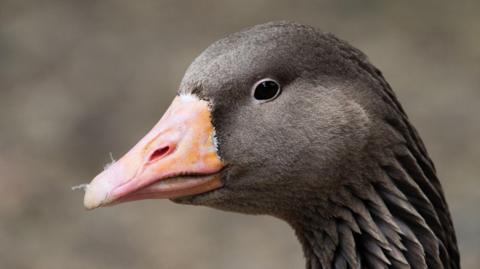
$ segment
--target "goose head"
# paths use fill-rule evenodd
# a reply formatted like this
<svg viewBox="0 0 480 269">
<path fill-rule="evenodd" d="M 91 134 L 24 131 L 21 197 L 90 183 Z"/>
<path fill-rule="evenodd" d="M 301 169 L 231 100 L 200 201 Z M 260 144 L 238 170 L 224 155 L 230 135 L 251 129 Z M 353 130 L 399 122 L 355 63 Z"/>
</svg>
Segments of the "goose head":
<svg viewBox="0 0 480 269">
<path fill-rule="evenodd" d="M 89 209 L 142 199 L 168 198 L 178 203 L 208 206 L 224 210 L 253 214 L 269 214 L 287 221 L 295 230 L 304 248 L 308 266 L 312 268 L 329 268 L 335 264 L 340 268 L 382 265 L 407 269 L 412 263 L 421 268 L 446 264 L 443 256 L 458 256 L 449 214 L 434 168 L 418 135 L 409 122 L 388 83 L 363 53 L 332 35 L 304 25 L 286 22 L 276 22 L 256 26 L 215 42 L 196 58 L 187 70 L 172 105 L 152 130 L 125 155 L 97 176 L 87 187 L 84 202 Z M 419 249 L 419 254 L 408 252 L 412 249 Z"/>
</svg>

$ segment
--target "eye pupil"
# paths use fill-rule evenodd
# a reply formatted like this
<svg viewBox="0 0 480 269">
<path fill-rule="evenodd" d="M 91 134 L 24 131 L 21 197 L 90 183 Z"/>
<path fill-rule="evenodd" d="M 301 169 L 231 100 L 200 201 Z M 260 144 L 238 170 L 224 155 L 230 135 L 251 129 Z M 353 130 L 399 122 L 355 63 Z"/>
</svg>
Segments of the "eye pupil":
<svg viewBox="0 0 480 269">
<path fill-rule="evenodd" d="M 263 81 L 258 84 L 257 85 L 254 90 L 254 97 L 256 100 L 263 101 L 271 99 L 277 96 L 279 92 L 280 88 L 279 84 L 277 82 L 273 80 L 268 79 Z"/>
</svg>

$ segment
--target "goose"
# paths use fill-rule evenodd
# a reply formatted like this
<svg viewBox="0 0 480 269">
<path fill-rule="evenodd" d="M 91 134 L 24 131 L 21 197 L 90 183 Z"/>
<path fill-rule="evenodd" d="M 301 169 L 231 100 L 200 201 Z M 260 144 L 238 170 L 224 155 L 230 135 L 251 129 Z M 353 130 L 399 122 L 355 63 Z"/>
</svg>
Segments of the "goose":
<svg viewBox="0 0 480 269">
<path fill-rule="evenodd" d="M 392 89 L 379 70 L 370 63 L 365 54 L 331 34 L 303 24 L 282 21 L 257 25 L 217 41 L 200 54 L 187 69 L 173 102 L 158 123 L 127 153 L 96 176 L 86 188 L 83 204 L 88 210 L 137 200 L 167 198 L 177 203 L 204 206 L 241 213 L 270 215 L 287 222 L 293 229 L 302 247 L 308 269 L 348 268 L 451 269 L 460 268 L 459 255 L 453 224 L 436 170 L 419 135 L 410 122 Z"/>
</svg>

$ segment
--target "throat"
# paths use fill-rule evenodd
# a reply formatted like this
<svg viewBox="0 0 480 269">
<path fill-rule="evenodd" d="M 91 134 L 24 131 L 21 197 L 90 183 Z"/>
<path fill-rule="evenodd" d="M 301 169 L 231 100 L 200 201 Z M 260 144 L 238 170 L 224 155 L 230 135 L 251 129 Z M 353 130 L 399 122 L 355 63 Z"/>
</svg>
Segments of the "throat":
<svg viewBox="0 0 480 269">
<path fill-rule="evenodd" d="M 340 247 L 339 228 L 334 221 L 328 220 L 316 220 L 313 222 L 305 222 L 301 224 L 292 225 L 301 244 L 303 249 L 304 255 L 306 259 L 306 269 L 313 269 L 336 268 L 334 265 L 336 260 L 343 256 L 338 250 Z M 352 237 L 353 233 L 351 233 Z"/>
</svg>

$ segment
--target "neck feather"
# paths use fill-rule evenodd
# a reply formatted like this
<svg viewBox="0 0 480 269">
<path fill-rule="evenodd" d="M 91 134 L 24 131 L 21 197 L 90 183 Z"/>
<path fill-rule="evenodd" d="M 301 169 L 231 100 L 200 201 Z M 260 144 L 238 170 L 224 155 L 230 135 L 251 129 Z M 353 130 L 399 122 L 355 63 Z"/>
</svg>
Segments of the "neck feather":
<svg viewBox="0 0 480 269">
<path fill-rule="evenodd" d="M 459 268 L 459 259 L 454 232 L 449 213 L 441 190 L 437 184 L 434 170 L 429 165 L 427 170 L 419 164 L 418 158 L 407 147 L 399 145 L 387 153 L 388 157 L 379 158 L 373 172 L 368 175 L 375 175 L 374 179 L 366 180 L 367 184 L 360 186 L 345 186 L 329 199 L 329 206 L 334 213 L 330 216 L 321 216 L 313 205 L 302 211 L 302 216 L 291 223 L 303 247 L 308 269 L 351 268 L 437 268 L 452 269 Z"/>
</svg>

